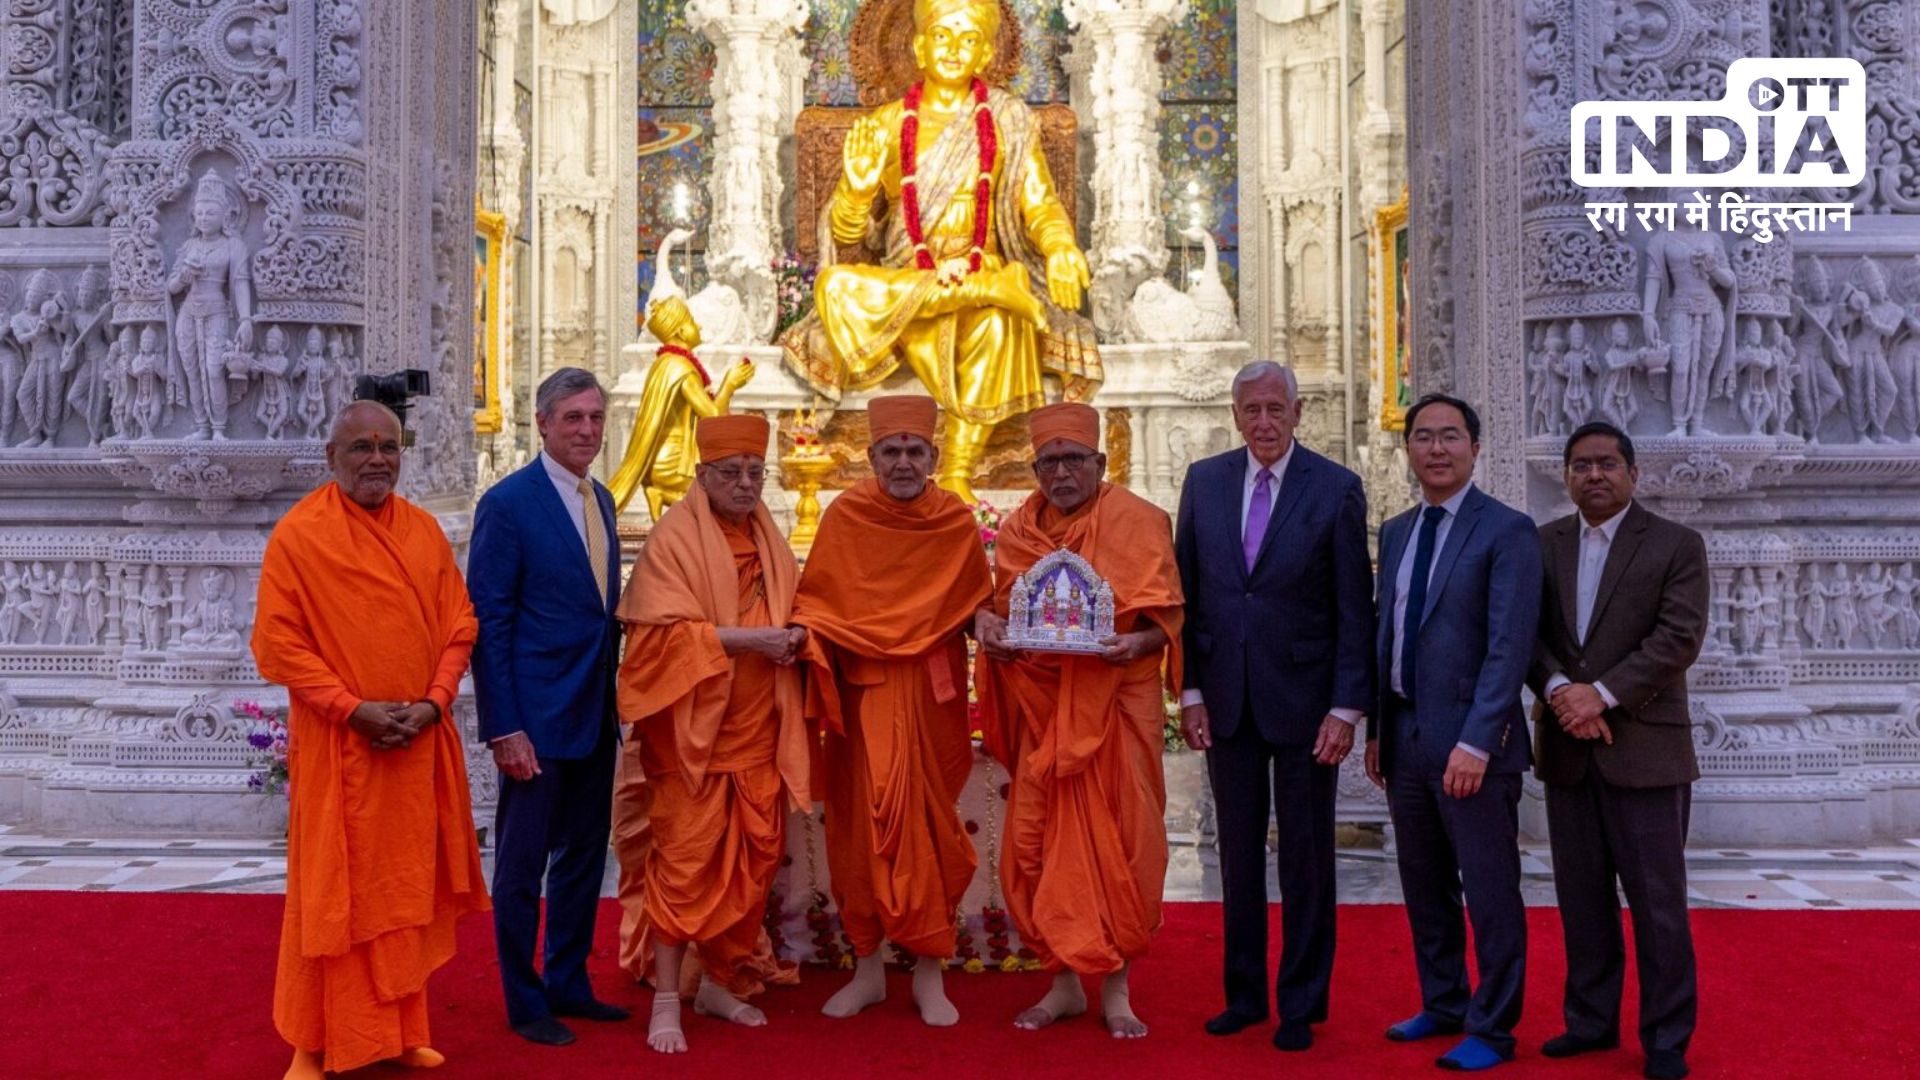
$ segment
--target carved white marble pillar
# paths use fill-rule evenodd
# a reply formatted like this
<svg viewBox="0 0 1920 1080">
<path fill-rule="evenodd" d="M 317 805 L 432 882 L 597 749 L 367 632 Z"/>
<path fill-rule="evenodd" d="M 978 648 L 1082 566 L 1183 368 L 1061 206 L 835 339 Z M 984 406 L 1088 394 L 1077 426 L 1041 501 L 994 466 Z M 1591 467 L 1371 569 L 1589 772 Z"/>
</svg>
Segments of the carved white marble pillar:
<svg viewBox="0 0 1920 1080">
<path fill-rule="evenodd" d="M 538 263 L 534 334 L 538 356 L 528 360 L 524 390 L 561 365 L 591 369 L 609 386 L 620 376 L 619 348 L 634 337 L 634 285 L 631 269 L 634 186 L 631 58 L 635 6 L 606 0 L 538 0 L 535 27 L 534 241 Z"/>
<path fill-rule="evenodd" d="M 522 131 L 517 115 L 516 75 L 523 50 L 531 50 L 532 41 L 522 41 L 523 0 L 497 0 L 491 9 L 491 33 L 485 47 L 492 63 L 480 124 L 478 199 L 482 208 L 503 215 L 508 225 L 508 240 L 501 255 L 500 293 L 503 307 L 497 391 L 501 421 L 497 431 L 476 433 L 477 483 L 483 489 L 516 466 L 518 434 L 514 426 L 519 368 L 531 359 L 516 355 L 512 319 L 519 287 L 519 246 L 512 237 L 525 209 L 520 180 L 533 132 Z"/>
<path fill-rule="evenodd" d="M 780 137 L 789 128 L 796 104 L 786 72 L 792 67 L 809 14 L 807 0 L 689 0 L 686 11 L 689 26 L 715 44 L 714 99 L 714 172 L 710 179 L 711 211 L 707 247 L 708 277 L 737 291 L 745 307 L 749 339 L 738 344 L 763 344 L 770 341 L 777 317 L 777 295 L 771 264 L 785 250 L 781 218 Z"/>
<path fill-rule="evenodd" d="M 1169 255 L 1161 206 L 1162 173 L 1158 151 L 1161 75 L 1153 53 L 1160 35 L 1188 14 L 1187 0 L 1064 0 L 1061 10 L 1074 31 L 1075 51 L 1087 50 L 1092 58 L 1087 78 L 1090 101 L 1074 103 L 1084 128 L 1091 132 L 1094 150 L 1091 183 L 1094 207 L 1089 258 L 1094 277 L 1090 292 L 1094 323 L 1103 336 L 1117 340 L 1124 336 L 1128 303 L 1141 283 L 1165 271 Z"/>
</svg>

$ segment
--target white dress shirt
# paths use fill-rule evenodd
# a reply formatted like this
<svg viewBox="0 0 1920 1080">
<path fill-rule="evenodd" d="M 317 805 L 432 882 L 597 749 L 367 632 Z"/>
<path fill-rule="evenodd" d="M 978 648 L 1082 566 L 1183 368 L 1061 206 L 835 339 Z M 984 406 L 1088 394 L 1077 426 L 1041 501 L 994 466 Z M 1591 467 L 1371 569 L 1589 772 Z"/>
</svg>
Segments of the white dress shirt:
<svg viewBox="0 0 1920 1080">
<path fill-rule="evenodd" d="M 1408 696 L 1401 683 L 1403 648 L 1402 634 L 1411 585 L 1413 566 L 1417 552 L 1419 531 L 1422 527 L 1425 508 L 1432 505 L 1423 499 L 1420 505 L 1421 512 L 1415 515 L 1396 572 L 1396 594 L 1392 615 L 1392 630 L 1389 678 L 1390 689 L 1403 698 Z M 1446 512 L 1437 525 L 1428 572 L 1428 589 L 1441 562 L 1441 556 L 1452 527 L 1467 496 L 1475 486 L 1471 482 L 1440 505 Z M 1460 741 L 1457 746 L 1484 761 L 1490 759 L 1490 753 Z"/>
<path fill-rule="evenodd" d="M 1579 534 L 1575 626 L 1578 642 L 1583 645 L 1589 633 L 1597 598 L 1597 592 L 1611 548 L 1628 508 L 1623 508 L 1620 512 L 1598 525 L 1587 524 L 1583 516 Z M 1570 684 L 1572 680 L 1563 674 L 1556 674 L 1546 683 L 1545 692 L 1549 699 L 1559 687 Z M 1597 680 L 1592 684 L 1609 709 L 1617 706 L 1619 701 Z"/>
<path fill-rule="evenodd" d="M 1246 451 L 1247 463 L 1243 484 L 1240 514 L 1240 536 L 1244 537 L 1246 525 L 1253 497 L 1258 485 L 1259 472 L 1264 468 L 1271 470 L 1270 510 L 1277 510 L 1281 486 L 1298 440 L 1290 440 L 1287 449 L 1272 466 L 1261 465 L 1249 447 Z M 1364 717 L 1362 711 L 1350 708 L 1336 707 L 1330 710 L 1330 714 L 1350 724 L 1356 724 Z M 1182 708 L 1204 704 L 1203 693 L 1197 688 L 1182 690 L 1180 702 Z"/>
<path fill-rule="evenodd" d="M 583 550 L 587 550 L 587 539 L 585 517 L 588 502 L 578 487 L 584 478 L 573 473 L 542 450 L 539 457 L 549 478 L 554 485 L 578 534 Z"/>
</svg>

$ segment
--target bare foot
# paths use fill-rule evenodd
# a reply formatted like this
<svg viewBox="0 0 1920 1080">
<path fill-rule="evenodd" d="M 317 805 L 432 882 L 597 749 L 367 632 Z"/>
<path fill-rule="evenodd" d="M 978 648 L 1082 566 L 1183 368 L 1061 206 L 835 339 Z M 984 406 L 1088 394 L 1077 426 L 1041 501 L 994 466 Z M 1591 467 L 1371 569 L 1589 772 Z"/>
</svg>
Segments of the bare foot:
<svg viewBox="0 0 1920 1080">
<path fill-rule="evenodd" d="M 766 1026 L 766 1016 L 760 1009 L 731 995 L 723 988 L 709 980 L 703 979 L 694 1000 L 694 1011 L 700 1015 L 716 1017 L 742 1026 L 755 1027 Z"/>
<path fill-rule="evenodd" d="M 822 1009 L 824 1015 L 835 1018 L 847 1018 L 855 1015 L 867 1007 L 881 1003 L 886 997 L 883 961 L 879 953 L 870 956 L 857 958 L 855 972 L 848 984 L 831 996 Z"/>
<path fill-rule="evenodd" d="M 444 1055 L 429 1047 L 422 1046 L 407 1050 L 394 1061 L 398 1064 L 408 1068 L 427 1069 L 436 1068 L 444 1064 L 446 1060 Z"/>
<path fill-rule="evenodd" d="M 1052 986 L 1039 1002 L 1018 1014 L 1014 1021 L 1015 1026 L 1025 1030 L 1038 1030 L 1058 1020 L 1083 1014 L 1087 1007 L 1087 1000 L 1078 975 L 1069 969 L 1056 973 Z"/>
<path fill-rule="evenodd" d="M 925 1024 L 936 1027 L 952 1026 L 959 1020 L 957 1009 L 947 997 L 944 990 L 942 960 L 924 956 L 916 962 L 913 974 L 913 997 Z"/>
<path fill-rule="evenodd" d="M 322 1053 L 314 1051 L 305 1051 L 295 1049 L 291 1065 L 284 1076 L 284 1080 L 323 1080 L 324 1075 Z"/>
<path fill-rule="evenodd" d="M 652 1008 L 647 1039 L 649 1047 L 658 1052 L 669 1054 L 683 1053 L 687 1051 L 687 1044 L 681 1026 L 681 1008 L 677 993 L 657 991 Z"/>
<path fill-rule="evenodd" d="M 1101 992 L 1102 1010 L 1108 1030 L 1114 1038 L 1123 1039 L 1139 1038 L 1148 1035 L 1148 1026 L 1132 1012 L 1126 969 L 1122 968 L 1119 972 L 1107 975 L 1103 980 Z"/>
</svg>

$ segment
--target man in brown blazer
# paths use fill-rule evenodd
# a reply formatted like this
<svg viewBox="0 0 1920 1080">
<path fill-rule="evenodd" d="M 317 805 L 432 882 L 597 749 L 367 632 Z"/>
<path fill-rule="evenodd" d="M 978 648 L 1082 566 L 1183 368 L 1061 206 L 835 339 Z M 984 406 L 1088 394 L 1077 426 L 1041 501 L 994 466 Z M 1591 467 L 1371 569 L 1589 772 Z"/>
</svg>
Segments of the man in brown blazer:
<svg viewBox="0 0 1920 1080">
<path fill-rule="evenodd" d="M 1540 528 L 1546 570 L 1537 649 L 1528 683 L 1544 705 L 1537 715 L 1537 775 L 1544 782 L 1556 889 L 1568 960 L 1563 1009 L 1567 1030 L 1543 1045 L 1546 1057 L 1563 1057 L 1616 1047 L 1625 958 L 1615 879 L 1626 894 L 1632 918 L 1640 986 L 1640 1039 L 1646 1055 L 1646 1078 L 1686 1077 L 1685 1053 L 1695 1025 L 1697 995 L 1684 859 L 1692 780 L 1697 778 L 1685 675 L 1701 650 L 1708 624 L 1709 576 L 1704 542 L 1698 532 L 1654 514 L 1632 500 L 1638 476 L 1631 439 L 1615 426 L 1595 421 L 1575 430 L 1564 451 L 1566 485 L 1578 512 Z"/>
</svg>

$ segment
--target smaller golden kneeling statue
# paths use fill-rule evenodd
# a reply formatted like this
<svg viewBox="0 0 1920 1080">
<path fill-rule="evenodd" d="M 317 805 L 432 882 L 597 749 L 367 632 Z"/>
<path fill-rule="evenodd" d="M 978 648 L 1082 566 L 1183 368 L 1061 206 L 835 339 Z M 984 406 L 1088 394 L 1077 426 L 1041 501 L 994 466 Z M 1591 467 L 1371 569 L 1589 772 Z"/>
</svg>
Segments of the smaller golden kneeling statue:
<svg viewBox="0 0 1920 1080">
<path fill-rule="evenodd" d="M 701 331 L 683 298 L 672 296 L 656 302 L 648 314 L 646 326 L 662 343 L 645 379 L 631 435 L 621 463 L 608 485 L 619 510 L 624 510 L 637 490 L 645 490 L 650 517 L 657 522 L 666 508 L 682 499 L 691 488 L 698 457 L 693 433 L 699 418 L 727 414 L 733 394 L 753 377 L 754 367 L 744 358 L 726 371 L 718 391 L 710 393 L 708 375 L 692 351 L 701 344 Z"/>
</svg>

